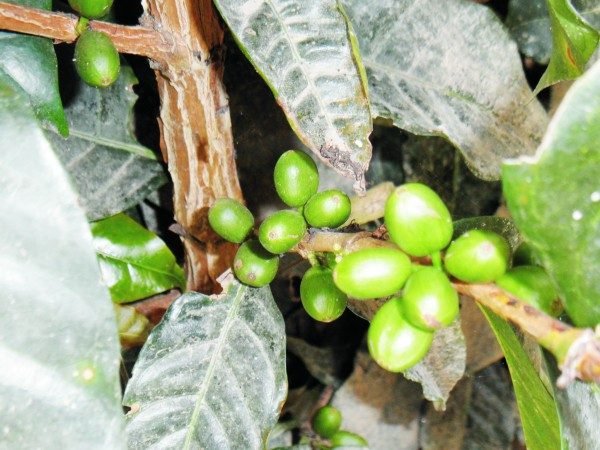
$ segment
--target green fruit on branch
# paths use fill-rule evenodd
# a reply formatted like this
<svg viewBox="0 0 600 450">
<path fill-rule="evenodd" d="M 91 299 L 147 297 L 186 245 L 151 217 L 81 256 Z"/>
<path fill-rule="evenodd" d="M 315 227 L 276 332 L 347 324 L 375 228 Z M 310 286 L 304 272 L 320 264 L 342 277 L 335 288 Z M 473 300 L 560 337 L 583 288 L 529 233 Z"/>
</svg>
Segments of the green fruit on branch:
<svg viewBox="0 0 600 450">
<path fill-rule="evenodd" d="M 299 207 L 305 204 L 318 190 L 319 180 L 318 170 L 314 162 L 309 155 L 301 151 L 293 150 L 289 150 L 282 154 L 275 165 L 274 172 L 274 182 L 277 193 L 284 203 L 291 207 Z"/>
<path fill-rule="evenodd" d="M 444 272 L 434 267 L 424 267 L 412 274 L 408 279 L 404 288 L 402 301 L 404 316 L 414 326 L 428 330 L 435 330 L 450 325 L 458 315 L 459 309 L 459 302 L 458 295 Z"/>
<path fill-rule="evenodd" d="M 340 317 L 346 308 L 347 300 L 347 296 L 333 283 L 332 270 L 326 267 L 318 266 L 314 266 L 305 273 L 302 279 L 300 287 L 300 296 L 304 308 L 309 315 L 316 320 L 323 322 L 330 322 Z"/>
<path fill-rule="evenodd" d="M 434 191 L 425 185 L 418 183 L 407 183 L 395 189 L 386 202 L 384 220 L 391 239 L 405 252 L 414 256 L 425 256 L 441 250 L 449 244 L 453 233 L 453 226 L 451 216 L 443 201 Z"/>
<path fill-rule="evenodd" d="M 409 257 L 399 250 L 385 247 L 377 247 L 358 250 L 343 257 L 333 270 L 333 278 L 337 287 L 351 297 L 358 299 L 368 299 L 384 297 L 392 295 L 400 290 L 411 273 L 412 267 Z"/>
<path fill-rule="evenodd" d="M 295 246 L 302 238 L 306 232 L 306 223 L 303 216 L 298 211 L 292 210 L 283 210 L 274 213 L 265 219 L 260 226 L 258 235 L 261 243 L 265 249 L 272 253 L 277 254 L 285 253 Z"/>
<path fill-rule="evenodd" d="M 351 202 L 348 196 L 342 191 L 336 189 L 332 189 L 317 193 L 311 197 L 304 207 L 304 215 L 307 221 L 312 227 L 321 228 L 336 228 L 346 222 L 351 212 Z"/>
<path fill-rule="evenodd" d="M 519 299 L 554 317 L 559 316 L 563 310 L 558 294 L 550 278 L 543 268 L 536 266 L 519 266 L 510 270 L 496 280 L 498 286 Z"/>
<path fill-rule="evenodd" d="M 462 235 L 452 242 L 446 253 L 444 262 L 447 271 L 459 280 L 471 283 L 481 283 L 492 282 L 505 273 L 509 265 L 510 253 L 510 246 L 503 237 L 494 232 L 482 230 L 470 230 Z"/>
<path fill-rule="evenodd" d="M 277 273 L 279 262 L 279 257 L 270 253 L 262 247 L 258 240 L 253 239 L 245 242 L 240 246 L 234 258 L 233 269 L 238 280 L 250 286 L 259 287 L 269 284 L 275 277 Z"/>
<path fill-rule="evenodd" d="M 369 327 L 367 338 L 369 351 L 374 360 L 382 367 L 391 372 L 403 372 L 416 364 L 427 354 L 433 339 L 433 333 L 413 326 L 405 317 L 403 311 L 402 298 L 393 298 L 382 306 L 373 317 Z"/>
<path fill-rule="evenodd" d="M 102 17 L 106 15 L 109 11 L 113 3 L 113 0 L 67 0 L 72 9 L 82 16 L 89 19 L 97 19 Z"/>
<path fill-rule="evenodd" d="M 225 240 L 236 243 L 241 243 L 247 238 L 253 227 L 254 223 L 254 218 L 251 212 L 241 203 L 233 199 L 226 198 L 222 198 L 215 201 L 209 210 L 208 215 L 209 224 L 214 231 Z"/>
<path fill-rule="evenodd" d="M 340 430 L 332 436 L 330 440 L 332 448 L 336 449 L 337 448 L 362 447 L 368 447 L 368 442 L 362 437 L 357 434 L 344 430 Z"/>
<path fill-rule="evenodd" d="M 340 428 L 342 421 L 342 416 L 339 410 L 331 406 L 323 406 L 315 414 L 312 421 L 313 429 L 316 433 L 324 438 L 331 438 Z"/>
<path fill-rule="evenodd" d="M 117 80 L 120 69 L 120 62 L 119 55 L 114 45 L 109 36 L 101 32 L 86 30 L 79 37 L 75 45 L 74 60 L 75 67 L 77 72 L 83 81 L 92 86 L 105 88 L 111 85 Z"/>
</svg>

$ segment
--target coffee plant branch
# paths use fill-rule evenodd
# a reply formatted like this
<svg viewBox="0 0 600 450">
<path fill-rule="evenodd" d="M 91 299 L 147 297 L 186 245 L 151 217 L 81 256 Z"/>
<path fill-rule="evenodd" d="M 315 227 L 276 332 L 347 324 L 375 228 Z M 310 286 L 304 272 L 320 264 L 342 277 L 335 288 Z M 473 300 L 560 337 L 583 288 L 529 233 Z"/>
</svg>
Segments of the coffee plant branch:
<svg viewBox="0 0 600 450">
<path fill-rule="evenodd" d="M 493 284 L 469 284 L 454 280 L 453 285 L 457 292 L 474 300 L 505 319 L 510 321 L 530 335 L 541 345 L 552 353 L 560 365 L 563 375 L 557 382 L 563 386 L 575 379 L 600 383 L 600 337 L 593 330 L 576 328 L 557 320 L 506 292 Z M 397 247 L 392 242 L 376 237 L 370 232 L 349 233 L 330 231 L 311 230 L 293 250 L 305 258 L 310 258 L 313 253 L 329 252 L 343 254 L 370 247 Z M 416 264 L 431 264 L 429 258 L 411 258 Z"/>
<path fill-rule="evenodd" d="M 173 182 L 175 219 L 180 229 L 185 251 L 185 265 L 187 277 L 187 289 L 208 293 L 219 291 L 218 276 L 230 266 L 237 247 L 218 238 L 208 225 L 207 211 L 217 198 L 224 197 L 243 200 L 236 169 L 229 106 L 222 78 L 224 49 L 223 44 L 224 32 L 211 0 L 181 0 L 175 1 L 147 0 L 143 2 L 144 13 L 140 19 L 141 26 L 124 26 L 90 20 L 88 27 L 107 34 L 120 52 L 150 57 L 150 65 L 155 71 L 161 104 L 159 123 L 161 135 L 161 150 Z M 77 38 L 76 26 L 79 19 L 73 15 L 39 10 L 0 2 L 0 29 L 47 37 L 59 42 L 74 42 Z"/>
</svg>

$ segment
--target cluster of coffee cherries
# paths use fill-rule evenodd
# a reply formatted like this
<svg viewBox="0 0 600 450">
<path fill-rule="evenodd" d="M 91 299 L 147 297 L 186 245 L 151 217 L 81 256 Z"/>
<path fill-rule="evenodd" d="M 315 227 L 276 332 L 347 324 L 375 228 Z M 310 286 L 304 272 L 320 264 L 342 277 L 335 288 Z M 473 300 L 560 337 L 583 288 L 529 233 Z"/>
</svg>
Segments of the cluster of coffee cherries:
<svg viewBox="0 0 600 450">
<path fill-rule="evenodd" d="M 313 429 L 318 436 L 326 441 L 320 444 L 317 448 L 329 448 L 368 447 L 367 441 L 361 436 L 346 430 L 341 430 L 342 414 L 337 408 L 327 405 L 319 409 L 313 417 L 312 424 Z"/>
<path fill-rule="evenodd" d="M 370 354 L 382 367 L 394 372 L 404 371 L 418 363 L 428 352 L 436 331 L 451 324 L 459 313 L 459 297 L 449 277 L 468 283 L 497 283 L 502 289 L 544 311 L 556 315 L 556 293 L 548 276 L 541 267 L 529 265 L 508 270 L 512 252 L 504 237 L 492 231 L 481 229 L 469 230 L 452 241 L 454 229 L 450 212 L 440 197 L 428 186 L 418 183 L 408 183 L 395 188 L 385 204 L 384 222 L 390 241 L 376 241 L 378 245 L 349 252 L 342 251 L 329 253 L 311 259 L 313 266 L 304 274 L 300 287 L 301 301 L 308 314 L 316 320 L 327 322 L 337 319 L 345 310 L 348 298 L 359 300 L 390 298 L 372 318 L 367 337 Z M 264 220 L 258 229 L 258 239 L 247 239 L 254 226 L 254 218 L 246 207 L 233 199 L 218 199 L 209 211 L 209 222 L 214 231 L 226 240 L 242 244 L 234 258 L 233 271 L 241 282 L 257 287 L 270 283 L 277 273 L 279 256 L 295 247 L 307 233 L 307 224 L 315 228 L 336 228 L 348 222 L 351 211 L 351 200 L 340 190 L 318 192 L 319 176 L 313 160 L 304 152 L 289 150 L 282 155 L 275 166 L 274 179 L 277 192 L 283 201 L 293 208 L 276 212 Z"/>
<path fill-rule="evenodd" d="M 109 36 L 104 33 L 86 28 L 88 19 L 97 19 L 105 16 L 112 6 L 113 0 L 68 0 L 70 7 L 82 17 L 77 27 L 79 34 L 75 47 L 74 60 L 76 71 L 84 82 L 95 87 L 107 87 L 113 84 L 118 77 L 120 69 L 120 58 L 115 46 Z"/>
</svg>

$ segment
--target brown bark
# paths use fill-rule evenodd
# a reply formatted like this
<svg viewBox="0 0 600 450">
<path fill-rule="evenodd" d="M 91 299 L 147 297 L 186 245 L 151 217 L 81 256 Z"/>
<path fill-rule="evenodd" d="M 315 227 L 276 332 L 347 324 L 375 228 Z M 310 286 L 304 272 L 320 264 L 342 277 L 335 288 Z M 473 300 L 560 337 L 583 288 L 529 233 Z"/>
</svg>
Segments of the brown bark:
<svg viewBox="0 0 600 450">
<path fill-rule="evenodd" d="M 163 155 L 168 164 L 174 185 L 174 199 L 175 219 L 183 229 L 183 237 L 186 253 L 186 267 L 188 275 L 188 289 L 210 292 L 218 289 L 217 277 L 231 264 L 236 247 L 219 239 L 209 227 L 206 214 L 214 200 L 220 197 L 242 199 L 235 162 L 228 102 L 222 81 L 223 65 L 223 31 L 210 0 L 180 0 L 176 1 L 148 0 L 144 2 L 145 12 L 142 23 L 146 28 L 154 28 L 155 24 L 160 24 L 161 33 L 176 37 L 180 57 L 176 64 L 154 64 L 161 101 L 160 126 Z"/>
</svg>

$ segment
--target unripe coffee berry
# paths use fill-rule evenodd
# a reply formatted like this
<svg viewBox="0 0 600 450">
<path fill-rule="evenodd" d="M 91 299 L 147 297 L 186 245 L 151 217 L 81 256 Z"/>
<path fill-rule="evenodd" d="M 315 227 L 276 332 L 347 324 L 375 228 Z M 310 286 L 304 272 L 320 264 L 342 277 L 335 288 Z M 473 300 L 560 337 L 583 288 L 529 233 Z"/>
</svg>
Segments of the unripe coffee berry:
<svg viewBox="0 0 600 450">
<path fill-rule="evenodd" d="M 346 308 L 347 296 L 333 283 L 332 270 L 326 267 L 318 266 L 314 266 L 305 273 L 302 279 L 300 287 L 300 296 L 304 308 L 309 315 L 316 320 L 323 322 L 330 322 L 340 317 Z"/>
<path fill-rule="evenodd" d="M 348 196 L 342 191 L 336 189 L 332 189 L 317 193 L 310 198 L 304 207 L 304 215 L 307 221 L 312 227 L 321 228 L 336 228 L 346 222 L 350 215 L 351 211 L 351 202 Z"/>
<path fill-rule="evenodd" d="M 274 182 L 277 193 L 284 203 L 291 207 L 299 207 L 305 204 L 318 190 L 319 180 L 318 170 L 314 162 L 309 155 L 301 151 L 295 150 L 289 150 L 282 154 L 275 165 L 274 172 Z"/>
<path fill-rule="evenodd" d="M 113 0 L 67 0 L 72 9 L 78 13 L 82 16 L 89 19 L 97 19 L 102 17 L 106 15 L 109 11 L 112 5 Z"/>
<path fill-rule="evenodd" d="M 510 255 L 510 248 L 506 240 L 496 233 L 484 230 L 470 230 L 453 241 L 446 252 L 444 262 L 446 268 L 449 273 L 460 280 L 471 283 L 481 283 L 492 282 L 505 273 L 508 267 Z"/>
<path fill-rule="evenodd" d="M 285 253 L 295 246 L 302 238 L 306 232 L 306 224 L 303 216 L 298 211 L 292 210 L 282 210 L 274 213 L 264 220 L 259 229 L 259 239 L 264 248 L 270 252 L 276 254 Z"/>
<path fill-rule="evenodd" d="M 314 415 L 312 424 L 315 432 L 326 439 L 332 437 L 340 428 L 342 421 L 342 416 L 339 410 L 331 406 L 323 406 Z"/>
<path fill-rule="evenodd" d="M 82 80 L 88 84 L 95 87 L 107 87 L 114 83 L 118 77 L 120 69 L 120 62 L 119 55 L 113 43 L 108 35 L 98 31 L 86 30 L 78 38 L 75 46 L 74 59 L 75 68 Z"/>
<path fill-rule="evenodd" d="M 362 249 L 346 255 L 335 267 L 333 273 L 334 281 L 337 287 L 351 297 L 358 299 L 367 299 L 385 297 L 392 295 L 401 289 L 412 270 L 411 262 L 407 255 L 397 249 L 384 247 L 375 247 Z"/>
<path fill-rule="evenodd" d="M 443 249 L 449 244 L 453 233 L 453 224 L 449 211 L 439 196 L 431 189 L 425 185 L 418 183 L 407 183 L 395 189 L 386 202 L 384 221 L 391 239 L 406 253 L 416 256 L 426 256 Z"/>
<path fill-rule="evenodd" d="M 239 281 L 250 286 L 259 287 L 269 284 L 275 277 L 277 273 L 279 262 L 278 256 L 271 254 L 261 246 L 258 240 L 249 240 L 241 244 L 234 259 L 233 268 L 235 274 Z"/>
<path fill-rule="evenodd" d="M 391 372 L 403 372 L 416 364 L 427 354 L 433 339 L 433 333 L 416 327 L 406 320 L 402 310 L 403 306 L 401 298 L 393 298 L 383 305 L 375 314 L 370 324 L 367 337 L 369 351 L 374 360 L 382 367 Z"/>
<path fill-rule="evenodd" d="M 252 213 L 241 203 L 233 199 L 226 198 L 222 198 L 215 201 L 209 210 L 208 215 L 209 224 L 214 231 L 225 240 L 236 243 L 240 243 L 244 241 L 251 231 L 254 224 L 254 219 Z"/>
<path fill-rule="evenodd" d="M 408 279 L 404 288 L 402 301 L 404 316 L 414 326 L 427 330 L 434 330 L 447 326 L 453 322 L 459 313 L 459 302 L 458 295 L 444 272 L 434 267 L 423 267 L 414 272 Z"/>
<path fill-rule="evenodd" d="M 344 430 L 340 430 L 331 437 L 330 441 L 333 449 L 339 448 L 362 447 L 368 447 L 368 442 L 362 437 L 357 434 Z"/>
<path fill-rule="evenodd" d="M 560 315 L 563 310 L 558 294 L 550 278 L 543 268 L 536 266 L 518 266 L 510 270 L 496 280 L 496 284 L 509 293 L 542 311 L 555 317 Z"/>
</svg>

